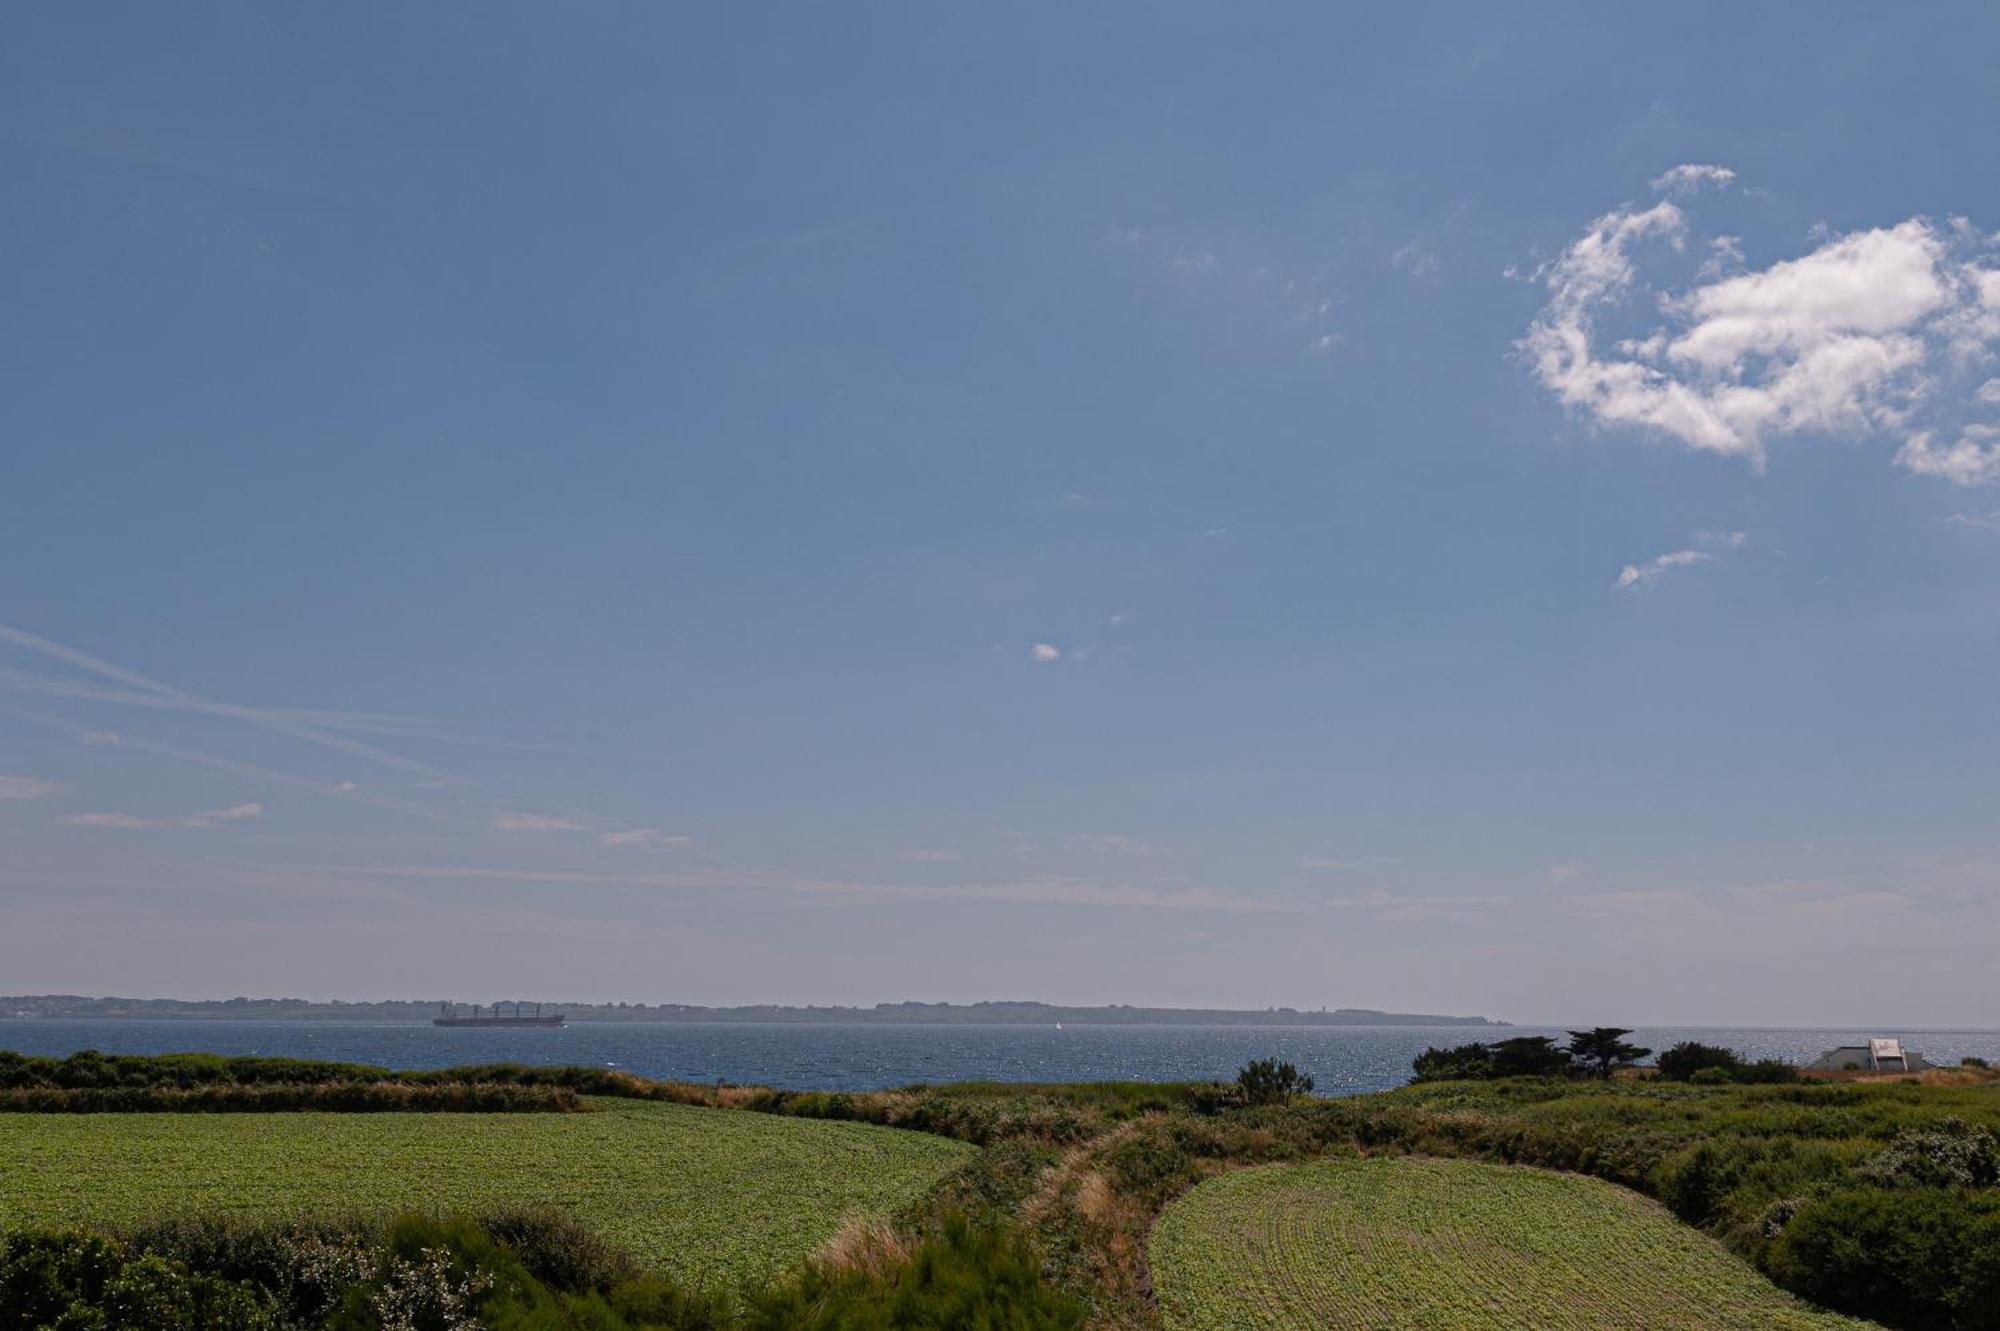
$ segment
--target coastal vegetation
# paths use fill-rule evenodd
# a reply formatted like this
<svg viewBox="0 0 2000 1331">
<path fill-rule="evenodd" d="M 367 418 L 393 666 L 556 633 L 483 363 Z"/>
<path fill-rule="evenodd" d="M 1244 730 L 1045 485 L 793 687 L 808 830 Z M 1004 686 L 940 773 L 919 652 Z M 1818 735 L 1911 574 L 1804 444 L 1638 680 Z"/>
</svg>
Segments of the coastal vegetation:
<svg viewBox="0 0 2000 1331">
<path fill-rule="evenodd" d="M 0 1237 L 0 1327 L 68 1331 L 766 1331 L 949 1331 L 1080 1331 L 1086 1314 L 1081 1303 L 1041 1280 L 1033 1252 L 1015 1235 L 955 1218 L 935 1233 L 903 1244 L 889 1241 L 740 1290 L 701 1288 L 646 1272 L 570 1219 L 550 1212 L 510 1211 L 478 1217 L 411 1214 L 380 1221 L 170 1222 L 114 1235 L 73 1230 L 17 1230 Z"/>
<path fill-rule="evenodd" d="M 887 1215 L 913 1201 L 972 1154 L 970 1147 L 931 1135 L 890 1132 L 857 1123 L 785 1122 L 764 1115 L 712 1112 L 669 1104 L 618 1099 L 588 1114 L 349 1114 L 310 1112 L 209 1115 L 15 1115 L 0 1117 L 0 1221 L 17 1225 L 137 1225 L 170 1213 L 287 1216 L 303 1212 L 474 1211 L 532 1203 L 554 1203 L 646 1266 L 700 1284 L 731 1284 L 799 1264 L 854 1215 Z"/>
<path fill-rule="evenodd" d="M 610 1069 L 497 1063 L 399 1072 L 372 1065 L 279 1057 L 204 1054 L 122 1055 L 85 1050 L 61 1058 L 0 1051 L 0 1091 L 35 1090 L 187 1090 L 214 1088 L 391 1085 L 422 1087 L 474 1085 L 564 1089 L 581 1094 L 659 1098 L 662 1084 Z"/>
<path fill-rule="evenodd" d="M 1599 1027 L 1584 1031 L 1571 1031 L 1568 1045 L 1560 1045 L 1550 1036 L 1519 1037 L 1491 1043 L 1475 1042 L 1448 1048 L 1428 1048 L 1414 1060 L 1413 1070 L 1415 1081 L 1496 1079 L 1514 1077 L 1595 1076 L 1606 1079 L 1649 1054 L 1650 1050 L 1624 1041 L 1631 1031 L 1625 1028 Z"/>
<path fill-rule="evenodd" d="M 259 1113 L 312 1110 L 327 1112 L 442 1112 L 465 1113 L 583 1112 L 588 1106 L 576 1093 L 563 1087 L 473 1083 L 424 1085 L 384 1082 L 360 1083 L 219 1085 L 188 1087 L 33 1088 L 0 1090 L 0 1113 Z"/>
<path fill-rule="evenodd" d="M 1205 1183 L 1165 1209 L 1148 1247 L 1166 1331 L 1235 1331 L 1346 1326 L 1392 1330 L 1645 1327 L 1653 1331 L 1824 1331 L 1861 1324 L 1806 1307 L 1649 1200 L 1599 1180 L 1541 1170 L 1420 1157 L 1340 1157 L 1310 1164 L 1243 1169 Z"/>
<path fill-rule="evenodd" d="M 1951 1082 L 1766 1082 L 1753 1063 L 1683 1049 L 1674 1075 L 1620 1066 L 1631 1054 L 1581 1059 L 1550 1041 L 1504 1041 L 1471 1051 L 1429 1051 L 1405 1089 L 1343 1099 L 1311 1098 L 1300 1070 L 1260 1060 L 1231 1083 L 1041 1085 L 977 1083 L 848 1094 L 646 1081 L 610 1070 L 478 1069 L 477 1082 L 564 1088 L 584 1097 L 578 1114 L 14 1115 L 0 1121 L 0 1188 L 11 1224 L 108 1226 L 128 1246 L 161 1209 L 269 1218 L 420 1209 L 435 1220 L 546 1201 L 661 1283 L 653 1312 L 575 1326 L 738 1327 L 781 1296 L 815 1307 L 875 1307 L 874 1319 L 797 1323 L 840 1327 L 961 1325 L 907 1320 L 924 1299 L 991 1298 L 1029 1320 L 991 1325 L 1062 1328 L 1075 1310 L 1097 1331 L 1159 1331 L 1195 1247 L 1148 1265 L 1149 1242 L 1162 1215 L 1201 1215 L 1214 1180 L 1257 1191 L 1260 1167 L 1433 1161 L 1521 1166 L 1585 1176 L 1537 1198 L 1581 1226 L 1598 1206 L 1628 1206 L 1629 1242 L 1658 1261 L 1634 1300 L 1720 1298 L 1717 1327 L 1764 1295 L 1789 1308 L 1758 1274 L 1820 1307 L 1907 1329 L 2000 1330 L 2000 1078 L 1976 1068 L 1950 1069 Z M 1483 1174 L 1382 1173 L 1382 1216 L 1350 1222 L 1422 1228 L 1424 1188 L 1450 1177 L 1509 1235 L 1534 1187 L 1510 1170 L 1504 1187 Z M 1490 1234 L 1436 1247 L 1431 1285 L 1476 1290 L 1487 1279 L 1473 1257 Z M 1311 1187 L 1284 1200 L 1289 1225 L 1316 1225 Z M 458 1073 L 390 1074 L 388 1085 L 452 1084 Z M 1670 1215 L 1682 1223 L 1688 1261 L 1655 1228 Z M 294 1085 L 298 1069 L 228 1070 L 239 1075 Z M 1475 1299 L 1440 1328 L 1483 1326 Z M 218 1272 L 182 1254 L 190 1278 Z M 1451 1061 L 1474 1070 L 1456 1079 L 1436 1075 Z M 1522 1063 L 1544 1075 L 1493 1075 Z M 608 1285 L 587 1297 L 615 1304 Z"/>
</svg>

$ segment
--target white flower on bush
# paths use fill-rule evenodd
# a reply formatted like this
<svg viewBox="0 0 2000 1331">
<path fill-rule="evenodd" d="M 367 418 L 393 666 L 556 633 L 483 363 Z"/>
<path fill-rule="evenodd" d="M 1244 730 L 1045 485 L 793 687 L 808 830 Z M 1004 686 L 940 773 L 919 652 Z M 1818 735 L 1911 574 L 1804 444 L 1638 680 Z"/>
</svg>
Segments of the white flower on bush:
<svg viewBox="0 0 2000 1331">
<path fill-rule="evenodd" d="M 463 1278 L 454 1270 L 448 1254 L 438 1249 L 424 1249 L 417 1261 L 392 1258 L 384 1285 L 370 1296 L 370 1303 L 384 1331 L 483 1331 L 473 1314 L 473 1304 L 491 1285 L 491 1278 L 483 1273 Z"/>
</svg>

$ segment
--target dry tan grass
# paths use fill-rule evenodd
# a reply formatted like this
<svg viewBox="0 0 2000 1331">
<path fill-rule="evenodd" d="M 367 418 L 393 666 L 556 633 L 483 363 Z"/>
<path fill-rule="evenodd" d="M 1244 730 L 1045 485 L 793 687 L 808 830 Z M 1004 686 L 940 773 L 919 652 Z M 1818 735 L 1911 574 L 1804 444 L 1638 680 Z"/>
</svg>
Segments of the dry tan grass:
<svg viewBox="0 0 2000 1331">
<path fill-rule="evenodd" d="M 908 1260 L 911 1248 L 910 1239 L 898 1232 L 888 1220 L 857 1213 L 848 1217 L 836 1232 L 815 1253 L 815 1260 L 834 1269 L 880 1275 Z"/>
<path fill-rule="evenodd" d="M 1108 1220 L 1112 1195 L 1107 1182 L 1092 1166 L 1093 1161 L 1139 1131 L 1144 1119 L 1124 1124 L 1104 1135 L 1071 1147 L 1055 1163 L 1046 1169 L 1036 1190 L 1022 1208 L 1023 1219 L 1031 1226 L 1042 1223 L 1063 1207 L 1076 1210 L 1087 1218 L 1100 1221 Z M 1091 1189 L 1094 1212 L 1082 1205 L 1081 1192 L 1086 1186 Z"/>
<path fill-rule="evenodd" d="M 1818 1070 L 1805 1071 L 1802 1075 L 1811 1080 L 1873 1084 L 1911 1082 L 1929 1086 L 1978 1086 L 2000 1081 L 2000 1070 L 1963 1066 L 1959 1067 L 1934 1067 L 1915 1072 L 1836 1071 Z"/>
</svg>

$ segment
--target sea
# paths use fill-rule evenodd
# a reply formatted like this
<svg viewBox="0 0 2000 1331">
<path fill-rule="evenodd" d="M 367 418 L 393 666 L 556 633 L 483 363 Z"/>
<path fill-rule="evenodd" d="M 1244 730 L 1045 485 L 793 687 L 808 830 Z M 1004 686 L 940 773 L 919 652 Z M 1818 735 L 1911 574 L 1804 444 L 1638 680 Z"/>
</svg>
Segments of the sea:
<svg viewBox="0 0 2000 1331">
<path fill-rule="evenodd" d="M 1228 1080 L 1251 1058 L 1287 1059 L 1314 1078 L 1319 1095 L 1349 1095 L 1404 1085 L 1414 1057 L 1426 1047 L 1543 1034 L 1563 1037 L 1562 1028 L 1519 1026 L 1026 1026 L 581 1022 L 559 1029 L 438 1028 L 428 1024 L 318 1021 L 0 1018 L 0 1049 L 58 1057 L 89 1048 L 108 1053 L 208 1052 L 324 1059 L 419 1070 L 493 1061 L 614 1067 L 652 1078 L 825 1090 L 863 1090 L 958 1081 Z M 1750 1057 L 1804 1061 L 1831 1047 L 1861 1043 L 1871 1036 L 1894 1036 L 1938 1065 L 1975 1055 L 2000 1064 L 2000 1030 L 1640 1028 L 1629 1039 L 1656 1051 L 1686 1039 L 1730 1047 Z"/>
</svg>

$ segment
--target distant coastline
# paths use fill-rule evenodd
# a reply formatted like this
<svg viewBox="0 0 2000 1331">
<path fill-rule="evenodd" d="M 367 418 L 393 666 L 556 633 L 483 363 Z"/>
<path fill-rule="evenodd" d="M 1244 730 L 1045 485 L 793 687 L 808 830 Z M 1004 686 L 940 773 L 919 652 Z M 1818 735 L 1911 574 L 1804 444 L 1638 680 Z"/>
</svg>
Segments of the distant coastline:
<svg viewBox="0 0 2000 1331">
<path fill-rule="evenodd" d="M 1401 1013 L 1355 1008 L 1303 1010 L 1285 1007 L 1256 1010 L 1110 1006 L 1061 1006 L 1029 1001 L 1005 1001 L 964 1004 L 907 1002 L 878 1004 L 871 1007 L 762 1005 L 723 1007 L 677 1004 L 593 1004 L 543 1001 L 546 1008 L 564 1012 L 571 1022 L 1004 1025 L 1122 1025 L 1259 1026 L 1442 1026 L 1497 1027 L 1511 1024 L 1479 1016 Z M 289 998 L 234 998 L 223 1000 L 190 1000 L 64 995 L 0 996 L 0 1018 L 201 1020 L 205 1019 L 429 1022 L 439 1011 L 442 1000 L 391 1000 L 367 1002 L 318 1002 Z"/>
</svg>

